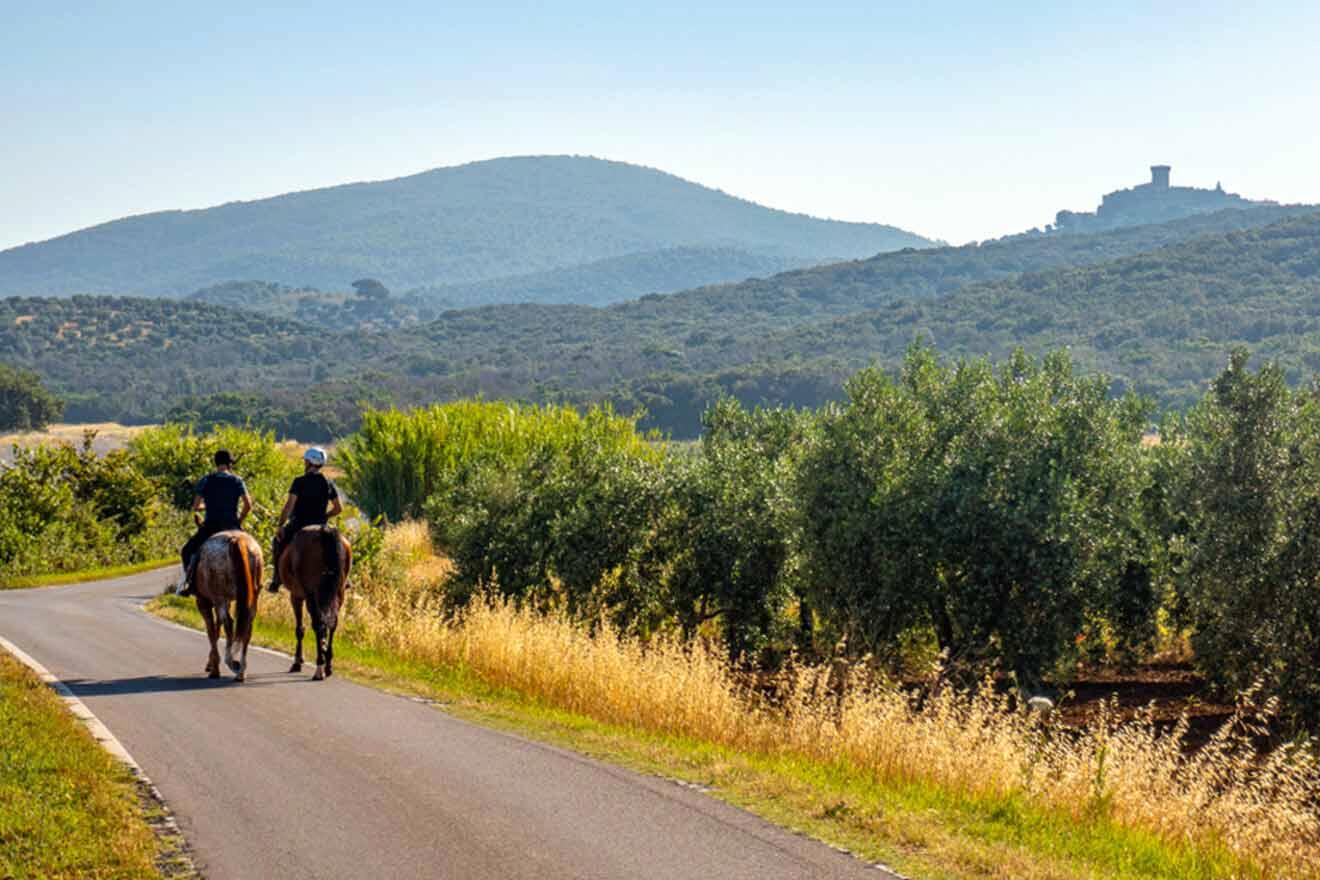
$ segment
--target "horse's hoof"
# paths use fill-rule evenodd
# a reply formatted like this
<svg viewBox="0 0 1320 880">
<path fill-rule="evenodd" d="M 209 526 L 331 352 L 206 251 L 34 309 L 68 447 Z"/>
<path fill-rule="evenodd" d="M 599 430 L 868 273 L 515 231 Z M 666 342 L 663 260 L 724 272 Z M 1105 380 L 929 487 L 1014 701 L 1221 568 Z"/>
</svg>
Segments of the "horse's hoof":
<svg viewBox="0 0 1320 880">
<path fill-rule="evenodd" d="M 235 679 L 236 683 L 241 683 L 245 681 L 245 673 L 241 671 L 236 674 Z"/>
<path fill-rule="evenodd" d="M 313 676 L 313 681 L 322 681 L 325 677 L 325 673 L 322 667 L 318 666 Z"/>
<path fill-rule="evenodd" d="M 218 670 L 214 669 L 208 671 L 207 675 L 208 679 L 216 679 L 220 678 L 220 674 Z"/>
<path fill-rule="evenodd" d="M 302 663 L 295 662 L 291 666 L 288 673 L 297 673 L 301 671 L 302 667 Z"/>
</svg>

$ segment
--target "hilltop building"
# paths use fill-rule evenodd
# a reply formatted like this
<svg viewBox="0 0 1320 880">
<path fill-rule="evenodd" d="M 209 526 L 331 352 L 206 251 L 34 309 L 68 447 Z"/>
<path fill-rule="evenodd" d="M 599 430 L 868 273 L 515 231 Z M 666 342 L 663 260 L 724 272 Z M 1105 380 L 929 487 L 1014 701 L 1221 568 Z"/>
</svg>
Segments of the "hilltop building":
<svg viewBox="0 0 1320 880">
<path fill-rule="evenodd" d="M 1220 184 L 1214 189 L 1170 186 L 1171 167 L 1167 165 L 1152 165 L 1150 182 L 1105 194 L 1100 205 L 1094 213 L 1059 211 L 1050 232 L 1093 232 L 1129 226 L 1167 222 L 1185 217 L 1227 209 L 1274 203 L 1248 200 L 1236 194 L 1225 192 Z"/>
</svg>

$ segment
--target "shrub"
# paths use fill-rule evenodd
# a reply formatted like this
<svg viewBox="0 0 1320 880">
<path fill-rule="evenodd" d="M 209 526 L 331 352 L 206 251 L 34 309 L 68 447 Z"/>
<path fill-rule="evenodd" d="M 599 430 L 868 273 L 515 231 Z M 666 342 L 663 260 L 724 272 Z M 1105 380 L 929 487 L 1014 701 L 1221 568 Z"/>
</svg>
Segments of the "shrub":
<svg viewBox="0 0 1320 880">
<path fill-rule="evenodd" d="M 559 595 L 579 614 L 594 614 L 620 602 L 638 611 L 637 579 L 625 576 L 625 568 L 634 572 L 653 519 L 662 454 L 636 432 L 635 421 L 595 407 L 583 415 L 568 407 L 505 407 L 501 419 L 486 421 L 480 443 L 471 443 L 455 461 L 426 504 L 426 515 L 442 547 L 450 554 L 456 567 L 455 584 L 460 598 L 482 589 L 495 589 L 508 596 L 546 600 Z"/>
<path fill-rule="evenodd" d="M 997 369 L 985 361 L 940 362 L 929 348 L 911 349 L 898 379 L 876 369 L 865 370 L 848 383 L 848 404 L 825 411 L 805 456 L 799 479 L 803 538 L 815 601 L 835 621 L 853 652 L 893 653 L 903 632 L 928 626 L 954 668 L 994 663 L 1031 681 L 1070 653 L 1082 628 L 1111 612 L 1119 596 L 1151 616 L 1154 598 L 1140 497 L 1149 478 L 1139 446 L 1148 406 L 1134 397 L 1109 400 L 1103 377 L 1078 377 L 1066 352 L 1035 361 L 1019 351 Z"/>
<path fill-rule="evenodd" d="M 195 433 L 190 426 L 168 424 L 139 433 L 129 444 L 129 452 L 138 471 L 177 509 L 184 510 L 191 506 L 197 481 L 214 469 L 213 456 L 218 449 L 229 449 L 235 460 L 234 471 L 243 478 L 256 504 L 253 515 L 245 525 L 265 544 L 271 538 L 290 483 L 302 470 L 296 456 L 276 442 L 273 433 L 226 426 L 206 434 Z"/>
<path fill-rule="evenodd" d="M 704 621 L 719 619 L 730 658 L 746 657 L 768 662 L 792 647 L 785 611 L 795 594 L 795 541 L 792 532 L 791 455 L 811 421 L 809 414 L 783 409 L 747 411 L 733 399 L 722 399 L 705 413 L 700 455 L 676 461 L 674 486 L 675 514 L 667 519 L 663 539 L 669 560 L 667 602 L 689 637 Z M 809 642 L 811 617 L 800 607 L 805 642 Z"/>
<path fill-rule="evenodd" d="M 1247 370 L 1247 352 L 1234 351 L 1228 367 L 1214 382 L 1210 394 L 1183 419 L 1170 425 L 1165 444 L 1178 458 L 1176 493 L 1179 515 L 1173 548 L 1179 561 L 1178 578 L 1184 619 L 1194 626 L 1192 641 L 1198 665 L 1223 689 L 1244 690 L 1259 678 L 1269 692 L 1283 696 L 1293 720 L 1320 721 L 1320 627 L 1320 594 L 1315 587 L 1320 573 L 1320 389 L 1289 390 L 1281 367 L 1270 363 L 1254 374 Z"/>
<path fill-rule="evenodd" d="M 63 410 L 63 402 L 48 392 L 36 374 L 26 370 L 16 369 L 0 363 L 0 430 L 42 430 L 51 422 L 59 418 Z"/>
<path fill-rule="evenodd" d="M 42 574 L 148 560 L 163 555 L 156 549 L 181 534 L 183 517 L 174 515 L 157 500 L 154 488 L 136 469 L 129 453 L 120 450 L 101 457 L 92 452 L 90 432 L 79 451 L 68 445 L 15 450 L 14 464 L 0 473 L 0 566 L 7 575 Z"/>
</svg>

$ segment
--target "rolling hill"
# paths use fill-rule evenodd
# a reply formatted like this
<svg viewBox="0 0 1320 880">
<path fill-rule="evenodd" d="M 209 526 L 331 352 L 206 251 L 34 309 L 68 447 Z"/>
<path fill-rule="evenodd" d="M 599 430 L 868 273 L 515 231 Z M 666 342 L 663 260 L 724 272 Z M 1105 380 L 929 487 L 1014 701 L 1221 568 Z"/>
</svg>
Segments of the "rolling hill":
<svg viewBox="0 0 1320 880">
<path fill-rule="evenodd" d="M 289 405 L 313 394 L 344 425 L 361 399 L 407 404 L 474 394 L 534 400 L 610 400 L 623 407 L 645 406 L 653 424 L 685 437 L 695 432 L 705 403 L 724 392 L 751 402 L 815 405 L 839 395 L 841 379 L 868 362 L 894 363 L 913 339 L 923 335 L 948 354 L 1003 354 L 1017 344 L 1034 351 L 1069 345 L 1084 365 L 1101 369 L 1168 406 L 1182 406 L 1197 396 L 1236 343 L 1281 360 L 1295 380 L 1320 366 L 1320 212 L 1313 208 L 1258 208 L 1094 235 L 1023 237 L 972 247 L 906 252 L 604 307 L 531 304 L 448 311 L 431 323 L 384 332 L 361 329 L 335 336 L 300 323 L 202 303 L 99 297 L 0 300 L 0 360 L 35 369 L 70 400 L 70 415 L 79 418 L 156 419 L 186 396 L 190 411 L 206 412 L 208 393 L 239 390 Z"/>
<path fill-rule="evenodd" d="M 729 281 L 747 277 L 748 261 L 774 260 L 801 266 L 933 243 L 891 226 L 823 220 L 766 208 L 649 168 L 585 157 L 549 156 L 499 159 L 440 169 L 388 181 L 349 184 L 197 210 L 161 212 L 131 217 L 0 252 L 0 295 L 122 294 L 175 297 L 233 279 L 256 279 L 293 286 L 340 290 L 362 276 L 378 278 L 395 291 L 532 275 L 646 253 L 650 271 L 643 284 L 670 291 L 688 285 L 683 249 L 696 248 L 728 256 L 727 266 L 713 266 L 704 276 Z M 585 291 L 584 298 L 599 302 L 609 292 Z M 671 253 L 674 278 L 663 270 Z"/>
</svg>

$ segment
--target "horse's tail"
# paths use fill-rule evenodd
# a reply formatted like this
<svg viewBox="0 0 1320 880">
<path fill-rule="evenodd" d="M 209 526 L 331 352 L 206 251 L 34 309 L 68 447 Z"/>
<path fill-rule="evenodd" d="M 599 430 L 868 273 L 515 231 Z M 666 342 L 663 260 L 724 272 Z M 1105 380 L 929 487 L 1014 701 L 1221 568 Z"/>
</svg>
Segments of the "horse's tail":
<svg viewBox="0 0 1320 880">
<path fill-rule="evenodd" d="M 244 537 L 239 537 L 230 541 L 230 555 L 236 570 L 235 575 L 236 608 L 240 610 L 245 608 L 250 609 L 256 604 L 256 587 L 252 572 L 250 558 Z"/>
<path fill-rule="evenodd" d="M 241 535 L 229 542 L 230 556 L 235 569 L 235 639 L 226 643 L 226 658 L 234 672 L 243 673 L 242 662 L 233 660 L 232 646 L 240 642 L 246 643 L 254 617 L 256 602 L 256 586 L 252 571 L 246 536 Z"/>
<path fill-rule="evenodd" d="M 316 612 L 320 614 L 325 625 L 332 628 L 337 624 L 338 604 L 338 592 L 342 576 L 340 553 L 341 545 L 338 531 L 324 525 L 319 533 L 322 562 L 321 575 L 316 592 L 318 605 Z"/>
</svg>

